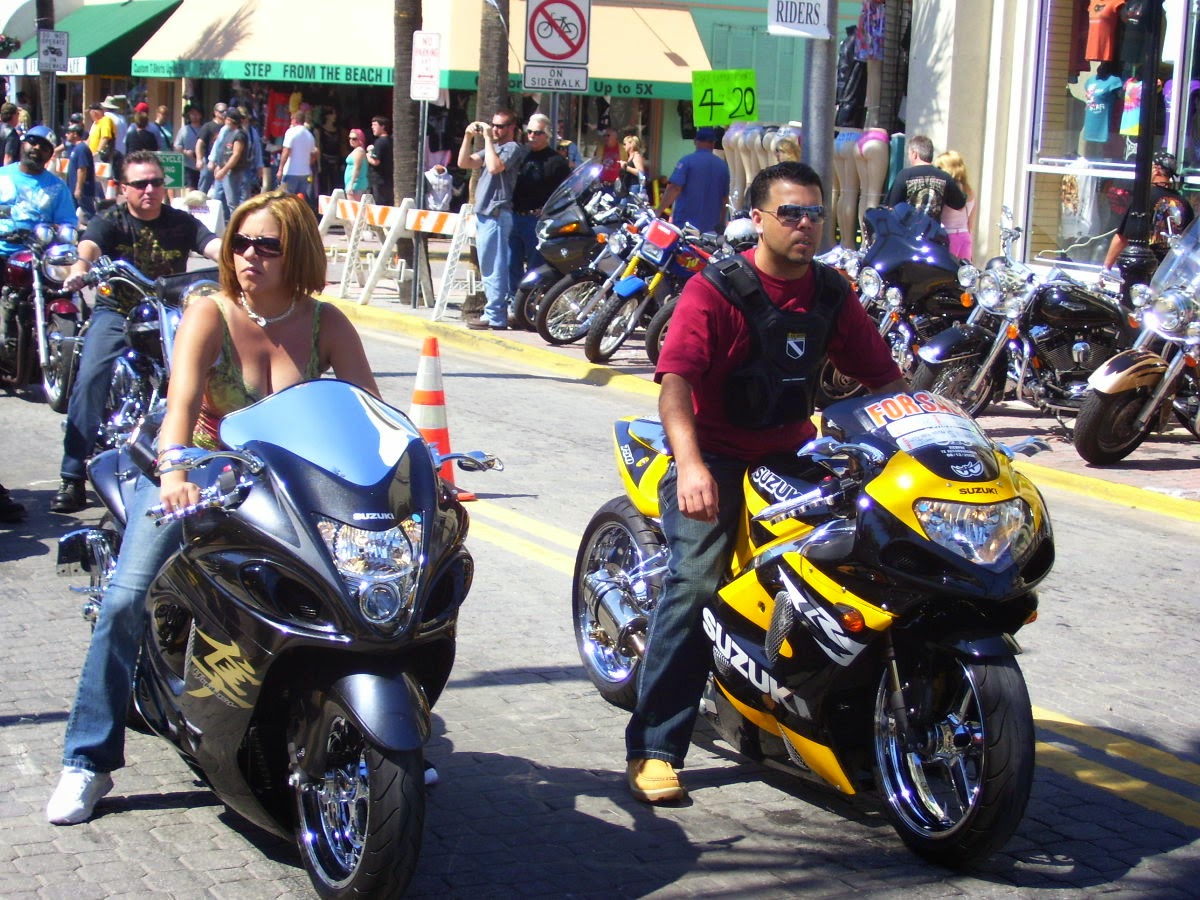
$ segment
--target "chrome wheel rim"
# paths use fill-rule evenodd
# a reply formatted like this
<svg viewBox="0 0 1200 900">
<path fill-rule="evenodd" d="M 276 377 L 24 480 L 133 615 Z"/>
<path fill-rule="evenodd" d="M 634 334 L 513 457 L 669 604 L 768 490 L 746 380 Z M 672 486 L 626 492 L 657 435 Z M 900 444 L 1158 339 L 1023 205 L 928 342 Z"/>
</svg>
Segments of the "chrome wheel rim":
<svg viewBox="0 0 1200 900">
<path fill-rule="evenodd" d="M 608 634 L 592 614 L 589 603 L 580 603 L 577 626 L 582 639 L 583 654 L 595 672 L 612 683 L 621 683 L 630 677 L 636 662 L 635 658 L 622 653 L 617 646 L 617 636 Z M 589 548 L 586 564 L 580 578 L 582 582 L 590 575 L 603 570 L 612 575 L 638 570 L 644 562 L 641 553 L 627 529 L 617 523 L 610 523 L 597 531 Z M 582 583 L 577 588 L 581 591 L 585 590 Z"/>
<path fill-rule="evenodd" d="M 303 801 L 307 828 L 305 838 L 309 853 L 332 884 L 348 881 L 358 866 L 367 840 L 370 805 L 369 771 L 365 743 L 356 728 L 343 717 L 336 717 L 331 724 L 327 741 L 328 761 L 322 777 L 304 785 Z"/>
</svg>

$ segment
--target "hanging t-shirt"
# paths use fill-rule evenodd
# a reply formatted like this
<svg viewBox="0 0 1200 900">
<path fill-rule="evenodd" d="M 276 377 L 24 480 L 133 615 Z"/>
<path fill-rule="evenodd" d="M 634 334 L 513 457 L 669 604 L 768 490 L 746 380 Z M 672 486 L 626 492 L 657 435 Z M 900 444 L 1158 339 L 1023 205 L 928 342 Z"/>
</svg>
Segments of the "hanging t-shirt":
<svg viewBox="0 0 1200 900">
<path fill-rule="evenodd" d="M 1142 83 L 1129 78 L 1124 87 L 1124 97 L 1120 125 L 1120 134 L 1130 136 L 1137 136 L 1139 132 Z"/>
<path fill-rule="evenodd" d="M 1085 101 L 1084 123 L 1082 131 L 1083 139 L 1090 142 L 1102 143 L 1108 140 L 1111 112 L 1122 87 L 1122 81 L 1118 76 L 1112 75 L 1105 78 L 1093 76 L 1085 83 Z"/>
<path fill-rule="evenodd" d="M 1088 41 L 1086 51 L 1086 59 L 1100 61 L 1113 61 L 1117 58 L 1118 40 L 1118 29 L 1120 25 L 1120 11 L 1127 0 L 1094 0 L 1089 7 Z"/>
</svg>

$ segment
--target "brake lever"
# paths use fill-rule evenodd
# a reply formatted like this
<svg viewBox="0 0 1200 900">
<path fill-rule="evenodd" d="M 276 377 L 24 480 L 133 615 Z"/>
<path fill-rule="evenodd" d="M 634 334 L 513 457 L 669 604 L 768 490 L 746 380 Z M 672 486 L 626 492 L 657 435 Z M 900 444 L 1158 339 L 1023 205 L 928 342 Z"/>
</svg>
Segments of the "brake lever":
<svg viewBox="0 0 1200 900">
<path fill-rule="evenodd" d="M 200 498 L 196 503 L 181 508 L 168 511 L 164 504 L 156 504 L 146 511 L 147 517 L 155 520 L 155 524 L 160 527 L 195 515 L 204 510 L 218 508 L 228 510 L 236 507 L 244 500 L 253 484 L 247 477 L 235 475 L 231 466 L 221 472 L 216 483 L 200 490 Z"/>
</svg>

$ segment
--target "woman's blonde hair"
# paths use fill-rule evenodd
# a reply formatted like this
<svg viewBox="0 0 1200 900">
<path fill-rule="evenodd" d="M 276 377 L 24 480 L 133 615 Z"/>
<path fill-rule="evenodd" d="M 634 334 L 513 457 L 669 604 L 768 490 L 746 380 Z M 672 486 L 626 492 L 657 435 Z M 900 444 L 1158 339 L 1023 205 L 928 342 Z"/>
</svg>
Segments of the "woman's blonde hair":
<svg viewBox="0 0 1200 900">
<path fill-rule="evenodd" d="M 622 145 L 627 141 L 633 142 L 630 148 L 630 152 L 644 152 L 644 148 L 640 137 L 636 134 L 627 134 L 622 140 Z"/>
<path fill-rule="evenodd" d="M 231 237 L 236 234 L 248 216 L 262 210 L 269 212 L 279 225 L 283 249 L 284 283 L 291 295 L 317 293 L 325 289 L 327 259 L 315 216 L 305 199 L 282 190 L 275 190 L 251 197 L 234 210 L 227 225 L 219 257 L 219 278 L 222 289 L 230 296 L 237 297 L 242 290 L 237 278 Z"/>
<path fill-rule="evenodd" d="M 965 161 L 957 151 L 949 150 L 938 155 L 934 163 L 936 167 L 948 173 L 961 187 L 965 193 L 972 192 L 969 182 Z"/>
</svg>

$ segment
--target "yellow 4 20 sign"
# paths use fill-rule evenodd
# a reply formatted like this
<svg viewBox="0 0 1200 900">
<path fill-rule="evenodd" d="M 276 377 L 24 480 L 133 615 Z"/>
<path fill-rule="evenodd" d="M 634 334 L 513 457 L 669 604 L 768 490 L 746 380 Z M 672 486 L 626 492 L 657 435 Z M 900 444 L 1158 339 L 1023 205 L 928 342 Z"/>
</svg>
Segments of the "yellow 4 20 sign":
<svg viewBox="0 0 1200 900">
<path fill-rule="evenodd" d="M 756 88 L 756 72 L 752 69 L 737 70 L 695 71 L 692 79 L 693 101 L 693 120 L 696 127 L 728 124 L 734 121 L 754 121 L 757 117 Z"/>
</svg>

